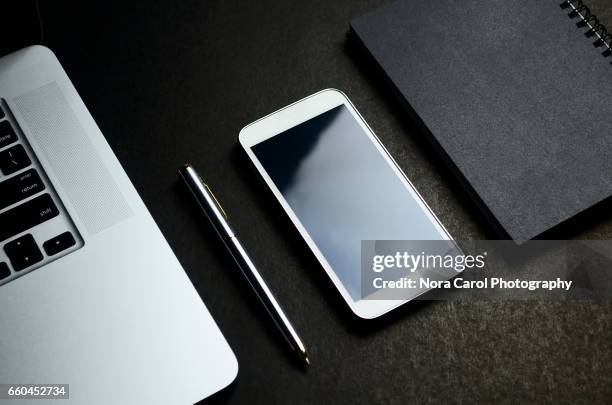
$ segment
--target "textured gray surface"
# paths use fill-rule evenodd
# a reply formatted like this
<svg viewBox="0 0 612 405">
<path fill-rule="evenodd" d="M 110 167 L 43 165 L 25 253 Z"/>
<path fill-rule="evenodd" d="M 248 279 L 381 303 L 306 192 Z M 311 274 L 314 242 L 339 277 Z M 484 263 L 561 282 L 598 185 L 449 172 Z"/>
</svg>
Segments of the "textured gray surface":
<svg viewBox="0 0 612 405">
<path fill-rule="evenodd" d="M 348 21 L 386 3 L 382 1 L 218 1 L 146 1 L 141 2 L 42 2 L 46 42 L 56 53 L 238 356 L 241 370 L 235 383 L 212 400 L 221 403 L 363 403 L 524 402 L 607 403 L 612 396 L 612 306 L 611 302 L 539 303 L 433 303 L 408 306 L 381 322 L 361 323 L 350 317 L 329 281 L 256 179 L 237 147 L 237 136 L 241 126 L 302 97 L 326 87 L 343 88 L 450 232 L 457 238 L 483 239 L 493 235 L 488 225 L 368 65 L 346 45 Z M 240 278 L 217 239 L 177 180 L 176 169 L 188 159 L 201 168 L 228 212 L 239 235 L 310 348 L 313 367 L 305 373 L 291 362 L 282 342 Z M 612 238 L 612 215 L 603 211 L 567 234 L 571 237 Z M 612 8 L 600 0 L 597 7 L 608 10 Z"/>
</svg>

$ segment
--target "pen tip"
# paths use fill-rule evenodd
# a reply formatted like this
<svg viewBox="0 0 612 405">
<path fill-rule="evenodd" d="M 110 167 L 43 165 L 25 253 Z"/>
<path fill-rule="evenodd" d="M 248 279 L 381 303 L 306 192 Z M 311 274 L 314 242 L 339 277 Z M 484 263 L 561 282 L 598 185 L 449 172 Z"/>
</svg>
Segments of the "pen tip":
<svg viewBox="0 0 612 405">
<path fill-rule="evenodd" d="M 305 357 L 305 361 L 308 366 L 310 366 L 310 361 L 308 357 Z"/>
</svg>

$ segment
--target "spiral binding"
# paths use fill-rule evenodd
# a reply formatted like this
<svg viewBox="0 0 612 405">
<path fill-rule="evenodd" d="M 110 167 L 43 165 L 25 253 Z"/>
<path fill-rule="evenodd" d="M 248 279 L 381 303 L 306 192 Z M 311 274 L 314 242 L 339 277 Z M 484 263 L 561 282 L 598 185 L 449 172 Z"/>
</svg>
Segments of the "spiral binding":
<svg viewBox="0 0 612 405">
<path fill-rule="evenodd" d="M 607 48 L 601 53 L 605 57 L 612 56 L 612 35 L 607 29 L 581 0 L 567 0 L 560 4 L 560 7 L 564 9 L 572 9 L 567 15 L 571 18 L 579 17 L 581 19 L 575 24 L 580 28 L 589 28 L 585 33 L 586 38 L 594 38 L 593 46 L 598 47 L 603 47 Z"/>
</svg>

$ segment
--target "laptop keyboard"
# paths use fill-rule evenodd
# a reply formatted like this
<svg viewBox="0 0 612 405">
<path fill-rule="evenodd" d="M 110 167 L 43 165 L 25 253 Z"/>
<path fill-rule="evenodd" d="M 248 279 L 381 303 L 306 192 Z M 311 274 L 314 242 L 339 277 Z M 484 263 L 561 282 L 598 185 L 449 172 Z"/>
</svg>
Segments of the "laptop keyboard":
<svg viewBox="0 0 612 405">
<path fill-rule="evenodd" d="M 4 284 L 45 265 L 83 246 L 83 242 L 81 237 L 36 157 L 5 103 L 1 103 L 0 108 L 0 285 Z"/>
</svg>

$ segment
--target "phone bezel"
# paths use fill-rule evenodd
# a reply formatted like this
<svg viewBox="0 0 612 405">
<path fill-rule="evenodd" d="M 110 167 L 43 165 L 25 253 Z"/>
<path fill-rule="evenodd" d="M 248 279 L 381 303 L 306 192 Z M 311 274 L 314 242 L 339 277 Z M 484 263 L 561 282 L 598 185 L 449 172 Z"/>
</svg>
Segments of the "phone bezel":
<svg viewBox="0 0 612 405">
<path fill-rule="evenodd" d="M 239 141 L 242 146 L 264 181 L 275 196 L 304 240 L 316 257 L 351 310 L 358 316 L 365 319 L 370 319 L 378 317 L 411 300 L 378 300 L 370 298 L 357 301 L 353 300 L 351 296 L 306 230 L 253 152 L 252 147 L 297 125 L 340 105 L 345 105 L 347 109 L 353 116 L 408 190 L 412 193 L 423 209 L 438 229 L 443 239 L 452 240 L 451 236 L 432 211 L 360 114 L 345 94 L 336 89 L 326 89 L 300 100 L 247 125 L 240 131 Z"/>
</svg>

